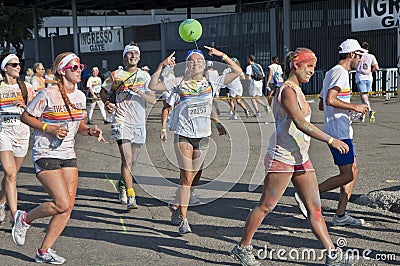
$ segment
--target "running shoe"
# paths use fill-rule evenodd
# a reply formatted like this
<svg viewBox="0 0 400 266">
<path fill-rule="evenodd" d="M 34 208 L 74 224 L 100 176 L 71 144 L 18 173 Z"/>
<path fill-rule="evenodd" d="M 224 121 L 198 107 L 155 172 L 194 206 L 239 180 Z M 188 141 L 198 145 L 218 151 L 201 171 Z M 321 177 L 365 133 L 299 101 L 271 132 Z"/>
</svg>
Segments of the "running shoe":
<svg viewBox="0 0 400 266">
<path fill-rule="evenodd" d="M 192 232 L 187 219 L 186 218 L 182 218 L 181 222 L 179 226 L 179 230 L 178 231 L 180 235 L 184 235 L 185 234 L 190 233 Z"/>
<path fill-rule="evenodd" d="M 12 233 L 13 240 L 16 244 L 20 246 L 24 245 L 27 230 L 30 228 L 30 225 L 24 223 L 22 219 L 25 214 L 26 216 L 26 212 L 21 210 L 17 210 L 15 213 L 13 222 Z"/>
<path fill-rule="evenodd" d="M 230 120 L 237 120 L 238 118 L 236 114 L 233 114 L 230 118 Z"/>
<path fill-rule="evenodd" d="M 326 255 L 325 266 L 348 266 L 355 265 L 356 261 L 357 262 L 353 256 L 349 256 L 349 254 L 347 253 L 345 253 L 339 249 L 340 250 L 331 251 L 330 255 L 328 252 Z"/>
<path fill-rule="evenodd" d="M 133 209 L 137 209 L 138 207 L 136 201 L 135 196 L 128 196 L 127 199 L 127 211 L 129 211 Z"/>
<path fill-rule="evenodd" d="M 190 195 L 189 205 L 195 205 L 200 204 L 200 199 L 197 197 L 198 196 L 193 193 L 195 192 L 191 192 Z"/>
<path fill-rule="evenodd" d="M 5 207 L 5 202 L 4 204 L 0 204 L 0 223 L 4 221 L 5 219 L 6 214 Z"/>
<path fill-rule="evenodd" d="M 271 107 L 268 105 L 267 106 L 266 104 L 265 109 L 267 113 L 271 113 L 272 111 Z"/>
<path fill-rule="evenodd" d="M 127 195 L 126 188 L 123 182 L 124 181 L 119 180 L 117 183 L 117 187 L 119 192 L 119 200 L 121 204 L 127 204 Z"/>
<path fill-rule="evenodd" d="M 372 109 L 369 113 L 369 119 L 370 123 L 375 123 L 375 116 L 376 112 L 373 110 Z"/>
<path fill-rule="evenodd" d="M 335 213 L 332 223 L 334 224 L 332 225 L 339 226 L 348 225 L 359 226 L 365 224 L 365 220 L 364 219 L 360 219 L 354 218 L 347 214 L 346 214 L 341 218 L 339 218 Z"/>
<path fill-rule="evenodd" d="M 37 249 L 36 253 L 35 260 L 37 263 L 44 263 L 56 265 L 61 265 L 65 263 L 66 259 L 58 255 L 57 255 L 55 251 L 49 248 L 47 251 L 48 252 L 41 255 Z"/>
<path fill-rule="evenodd" d="M 240 243 L 238 243 L 231 251 L 231 253 L 233 257 L 241 262 L 241 265 L 246 266 L 259 266 L 262 264 L 256 260 L 252 252 L 253 248 L 252 245 L 246 246 L 242 248 L 240 247 Z"/>
<path fill-rule="evenodd" d="M 305 206 L 297 192 L 295 192 L 295 199 L 302 214 L 306 219 L 308 216 L 307 210 Z"/>
<path fill-rule="evenodd" d="M 245 109 L 244 111 L 247 119 L 248 118 L 250 117 L 250 113 L 248 109 Z"/>
<path fill-rule="evenodd" d="M 174 225 L 180 225 L 180 224 L 182 220 L 180 209 L 180 208 L 176 206 L 172 203 L 170 203 L 172 202 L 168 203 L 168 207 L 171 212 L 171 223 Z"/>
<path fill-rule="evenodd" d="M 253 117 L 257 117 L 255 118 L 261 117 L 261 116 L 260 112 L 258 112 L 254 114 Z"/>
</svg>

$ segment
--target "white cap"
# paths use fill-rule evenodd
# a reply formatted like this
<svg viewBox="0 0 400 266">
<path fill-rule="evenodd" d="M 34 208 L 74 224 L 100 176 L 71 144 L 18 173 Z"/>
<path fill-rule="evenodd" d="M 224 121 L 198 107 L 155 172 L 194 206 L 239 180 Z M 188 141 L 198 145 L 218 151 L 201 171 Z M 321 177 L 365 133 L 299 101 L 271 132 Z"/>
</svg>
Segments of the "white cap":
<svg viewBox="0 0 400 266">
<path fill-rule="evenodd" d="M 207 67 L 209 67 L 213 66 L 213 62 L 211 61 L 207 61 Z"/>
<path fill-rule="evenodd" d="M 148 71 L 151 69 L 146 65 L 142 67 L 142 70 L 147 71 Z"/>
<path fill-rule="evenodd" d="M 360 46 L 360 45 L 358 41 L 354 39 L 347 39 L 347 40 L 341 43 L 339 47 L 339 54 L 346 53 L 355 52 L 364 53 L 368 51 L 364 49 Z"/>
</svg>

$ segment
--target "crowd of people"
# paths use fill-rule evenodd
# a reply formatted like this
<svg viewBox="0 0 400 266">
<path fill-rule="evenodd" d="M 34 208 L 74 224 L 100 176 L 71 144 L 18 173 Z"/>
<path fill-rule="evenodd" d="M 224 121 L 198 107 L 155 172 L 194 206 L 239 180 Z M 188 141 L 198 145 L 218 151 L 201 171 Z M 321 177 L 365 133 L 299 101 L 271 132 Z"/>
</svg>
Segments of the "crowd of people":
<svg viewBox="0 0 400 266">
<path fill-rule="evenodd" d="M 52 249 L 67 224 L 74 206 L 78 183 L 78 169 L 74 146 L 76 134 L 95 137 L 99 142 L 104 141 L 102 131 L 96 125 L 91 128 L 94 107 L 97 103 L 105 124 L 111 123 L 111 137 L 116 140 L 121 158 L 121 174 L 118 182 L 119 200 L 129 211 L 138 208 L 133 182 L 133 172 L 142 147 L 146 141 L 146 104 L 156 104 L 155 91 L 163 92 L 163 101 L 161 140 L 166 141 L 167 126 L 174 134 L 174 147 L 180 172 L 179 185 L 173 201 L 169 202 L 168 207 L 171 212 L 171 223 L 178 226 L 178 232 L 181 236 L 192 232 L 188 217 L 188 208 L 193 201 L 198 202 L 193 192 L 202 175 L 203 165 L 209 145 L 213 122 L 220 136 L 228 133 L 220 121 L 218 107 L 215 103 L 221 88 L 229 87 L 231 120 L 237 120 L 234 99 L 247 116 L 251 116 L 249 110 L 242 100 L 243 88 L 241 80 L 249 80 L 255 118 L 260 116 L 258 105 L 262 105 L 268 113 L 272 112 L 275 120 L 275 131 L 272 135 L 265 158 L 265 172 L 264 185 L 259 203 L 248 215 L 241 239 L 230 252 L 244 265 L 261 265 L 253 256 L 251 242 L 254 234 L 266 215 L 272 212 L 291 180 L 296 190 L 295 197 L 301 212 L 309 221 L 312 231 L 327 251 L 326 265 L 350 265 L 350 258 L 336 256 L 341 250 L 334 245 L 328 233 L 321 209 L 320 193 L 340 188 L 338 207 L 333 221 L 334 225 L 362 225 L 364 221 L 346 214 L 346 207 L 356 181 L 358 171 L 350 115 L 354 112 L 373 115 L 369 104 L 354 104 L 349 101 L 351 95 L 348 71 L 357 68 L 361 59 L 367 52 L 356 40 L 347 39 L 339 47 L 339 63 L 326 73 L 320 97 L 320 109 L 324 111 L 325 118 L 323 130 L 319 129 L 310 122 L 311 110 L 300 85 L 309 82 L 314 73 L 317 58 L 313 51 L 307 48 L 298 48 L 286 55 L 284 72 L 277 57 L 273 57 L 267 76 L 252 54 L 248 56 L 248 64 L 244 73 L 238 60 L 215 48 L 204 46 L 210 57 L 219 59 L 226 64 L 226 68 L 220 75 L 200 49 L 188 50 L 185 60 L 185 73 L 179 76 L 174 75 L 175 51 L 160 62 L 151 76 L 147 66 L 140 68 L 141 51 L 136 42 L 130 42 L 123 50 L 123 66 L 112 72 L 102 81 L 97 67 L 92 67 L 92 76 L 85 82 L 88 92 L 87 96 L 76 87 L 82 80 L 82 73 L 85 68 L 78 56 L 71 52 L 63 52 L 56 57 L 52 71 L 46 73 L 42 63 L 34 64 L 31 75 L 24 82 L 20 80 L 21 63 L 19 58 L 12 53 L 1 57 L 1 72 L 4 79 L 0 84 L 0 108 L 1 120 L 0 143 L 0 159 L 4 173 L 1 185 L 0 204 L 0 222 L 5 220 L 6 202 L 12 217 L 12 238 L 17 245 L 24 245 L 27 231 L 35 220 L 45 217 L 51 217 L 42 243 L 36 252 L 35 261 L 40 263 L 63 264 L 66 260 Z M 37 178 L 49 194 L 50 200 L 28 211 L 18 210 L 16 177 L 29 148 L 30 128 L 34 129 L 32 149 L 32 160 Z M 311 137 L 327 144 L 341 173 L 318 184 L 313 166 L 308 155 Z M 265 88 L 269 88 L 267 102 L 262 92 L 264 85 L 262 79 L 266 79 Z M 111 121 L 107 118 L 107 114 L 113 114 Z"/>
</svg>

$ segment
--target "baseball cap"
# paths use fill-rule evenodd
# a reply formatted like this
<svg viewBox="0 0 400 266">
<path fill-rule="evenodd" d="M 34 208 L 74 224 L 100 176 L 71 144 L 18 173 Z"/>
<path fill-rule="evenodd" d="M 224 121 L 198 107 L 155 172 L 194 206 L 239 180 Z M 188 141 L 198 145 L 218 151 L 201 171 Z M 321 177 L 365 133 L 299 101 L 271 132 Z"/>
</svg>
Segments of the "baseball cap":
<svg viewBox="0 0 400 266">
<path fill-rule="evenodd" d="M 148 71 L 151 69 L 146 65 L 142 67 L 142 70 L 147 71 Z"/>
<path fill-rule="evenodd" d="M 207 67 L 209 67 L 213 66 L 213 62 L 211 61 L 207 61 Z"/>
<path fill-rule="evenodd" d="M 339 54 L 346 53 L 355 52 L 361 54 L 362 54 L 368 51 L 364 49 L 360 46 L 360 45 L 357 40 L 353 39 L 347 39 L 347 40 L 341 43 L 338 49 L 339 53 Z"/>
</svg>

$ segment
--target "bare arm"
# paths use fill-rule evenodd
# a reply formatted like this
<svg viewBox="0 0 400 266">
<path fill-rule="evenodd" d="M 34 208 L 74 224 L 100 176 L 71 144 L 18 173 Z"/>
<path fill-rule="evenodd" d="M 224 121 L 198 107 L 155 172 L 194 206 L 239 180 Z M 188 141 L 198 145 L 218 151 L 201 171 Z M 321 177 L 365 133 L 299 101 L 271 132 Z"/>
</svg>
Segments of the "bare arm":
<svg viewBox="0 0 400 266">
<path fill-rule="evenodd" d="M 377 64 L 375 64 L 371 66 L 371 70 L 372 72 L 376 71 L 380 69 L 378 62 Z"/>
<path fill-rule="evenodd" d="M 172 53 L 159 64 L 151 78 L 150 82 L 148 86 L 150 90 L 157 91 L 167 91 L 167 89 L 163 81 L 160 80 L 160 75 L 163 68 L 164 67 L 168 65 L 170 66 L 174 66 L 175 65 L 175 61 L 174 57 L 175 51 Z"/>
<path fill-rule="evenodd" d="M 269 73 L 265 87 L 268 88 L 269 86 L 269 84 L 272 78 L 273 73 L 272 69 L 269 69 Z"/>
<path fill-rule="evenodd" d="M 318 106 L 320 111 L 324 111 L 323 100 L 323 98 L 319 97 L 319 106 Z"/>
<path fill-rule="evenodd" d="M 352 111 L 359 112 L 363 114 L 365 114 L 368 110 L 368 106 L 364 104 L 354 104 L 345 102 L 339 99 L 338 96 L 339 92 L 341 91 L 339 87 L 335 86 L 328 91 L 326 99 L 326 105 L 331 106 L 335 108 Z"/>
<path fill-rule="evenodd" d="M 170 106 L 165 100 L 163 103 L 163 107 L 161 113 L 161 119 L 162 127 L 160 135 L 160 139 L 165 142 L 167 139 L 167 121 L 170 108 Z"/>
<path fill-rule="evenodd" d="M 212 56 L 214 55 L 217 56 L 221 57 L 227 64 L 231 69 L 231 72 L 226 74 L 225 76 L 224 83 L 225 85 L 230 83 L 242 73 L 242 69 L 228 56 L 224 53 L 212 47 L 206 46 L 203 47 L 209 50 L 209 55 Z"/>
<path fill-rule="evenodd" d="M 93 128 L 88 127 L 85 123 L 84 120 L 81 120 L 78 128 L 78 132 L 80 135 L 87 136 L 92 136 L 97 137 L 98 142 L 102 141 L 105 142 L 105 140 L 102 134 L 102 130 L 99 129 L 96 124 Z"/>
</svg>

